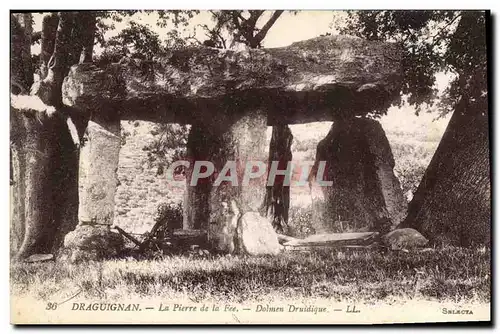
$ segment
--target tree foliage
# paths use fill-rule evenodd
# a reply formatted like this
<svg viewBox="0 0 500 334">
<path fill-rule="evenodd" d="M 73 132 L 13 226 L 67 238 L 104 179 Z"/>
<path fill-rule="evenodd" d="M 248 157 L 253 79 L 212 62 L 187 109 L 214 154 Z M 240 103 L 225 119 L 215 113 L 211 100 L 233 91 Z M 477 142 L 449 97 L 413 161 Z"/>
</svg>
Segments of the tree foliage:
<svg viewBox="0 0 500 334">
<path fill-rule="evenodd" d="M 136 24 L 132 25 L 123 31 L 108 44 L 113 48 L 124 47 L 120 51 L 121 56 L 125 54 L 125 50 L 133 49 L 137 53 L 144 55 L 158 55 L 170 49 L 182 48 L 192 44 L 202 44 L 206 46 L 226 49 L 235 47 L 238 43 L 253 48 L 258 48 L 271 28 L 284 11 L 272 11 L 267 19 L 264 11 L 260 10 L 245 11 L 241 10 L 219 11 L 211 10 L 213 26 L 205 25 L 199 25 L 206 33 L 208 40 L 201 42 L 193 36 L 182 37 L 177 29 L 170 30 L 166 39 L 162 45 L 159 36 L 151 31 L 148 27 Z M 164 169 L 168 167 L 173 161 L 184 158 L 186 153 L 187 138 L 189 127 L 175 124 L 158 124 L 154 131 L 157 136 L 153 142 L 144 148 L 148 153 L 149 163 L 158 165 L 158 174 L 163 174 Z M 180 26 L 187 26 L 192 18 L 199 12 L 195 11 L 185 11 L 165 12 L 159 11 L 158 26 L 166 26 L 166 21 L 171 20 L 176 28 Z"/>
<path fill-rule="evenodd" d="M 346 20 L 346 26 L 340 29 L 341 33 L 353 35 L 371 40 L 376 40 L 396 42 L 401 44 L 404 51 L 403 58 L 403 67 L 404 71 L 402 93 L 408 96 L 408 103 L 417 106 L 417 112 L 423 103 L 433 104 L 436 100 L 435 75 L 439 72 L 445 72 L 456 76 L 439 100 L 439 109 L 443 115 L 452 110 L 464 91 L 466 84 L 479 72 L 486 75 L 486 13 L 478 11 L 350 11 Z M 479 83 L 486 92 L 486 82 Z"/>
</svg>

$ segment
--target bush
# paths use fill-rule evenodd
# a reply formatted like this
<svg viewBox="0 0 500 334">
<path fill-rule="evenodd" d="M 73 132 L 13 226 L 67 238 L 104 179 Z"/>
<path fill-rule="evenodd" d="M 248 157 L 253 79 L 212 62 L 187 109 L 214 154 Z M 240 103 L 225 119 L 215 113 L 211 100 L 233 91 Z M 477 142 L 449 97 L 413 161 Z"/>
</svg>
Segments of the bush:
<svg viewBox="0 0 500 334">
<path fill-rule="evenodd" d="M 417 189 L 420 182 L 431 159 L 435 149 L 438 143 L 430 142 L 424 142 L 401 138 L 390 141 L 395 162 L 394 171 L 400 182 L 405 195 L 409 190 L 413 195 Z"/>
<path fill-rule="evenodd" d="M 303 152 L 311 150 L 314 152 L 316 151 L 317 145 L 319 141 L 319 140 L 311 138 L 312 139 L 297 140 L 299 139 L 295 138 L 294 139 L 292 146 L 292 151 Z"/>
</svg>

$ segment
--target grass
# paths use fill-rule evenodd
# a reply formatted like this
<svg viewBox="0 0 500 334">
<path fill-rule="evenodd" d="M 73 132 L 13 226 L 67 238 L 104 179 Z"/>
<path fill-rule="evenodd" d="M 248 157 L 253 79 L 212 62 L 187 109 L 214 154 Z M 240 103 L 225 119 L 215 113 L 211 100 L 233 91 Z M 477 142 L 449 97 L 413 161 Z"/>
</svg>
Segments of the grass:
<svg viewBox="0 0 500 334">
<path fill-rule="evenodd" d="M 490 252 L 484 249 L 443 248 L 416 251 L 411 253 L 361 250 L 338 251 L 315 253 L 292 253 L 286 252 L 274 257 L 251 257 L 217 256 L 202 257 L 177 256 L 151 260 L 122 259 L 71 265 L 57 262 L 33 264 L 13 264 L 11 268 L 12 295 L 28 296 L 43 300 L 50 300 L 63 295 L 67 296 L 81 290 L 80 298 L 114 301 L 151 297 L 190 300 L 195 302 L 214 301 L 239 303 L 280 300 L 309 300 L 320 298 L 336 301 L 360 301 L 365 303 L 422 300 L 488 303 L 490 299 Z"/>
</svg>

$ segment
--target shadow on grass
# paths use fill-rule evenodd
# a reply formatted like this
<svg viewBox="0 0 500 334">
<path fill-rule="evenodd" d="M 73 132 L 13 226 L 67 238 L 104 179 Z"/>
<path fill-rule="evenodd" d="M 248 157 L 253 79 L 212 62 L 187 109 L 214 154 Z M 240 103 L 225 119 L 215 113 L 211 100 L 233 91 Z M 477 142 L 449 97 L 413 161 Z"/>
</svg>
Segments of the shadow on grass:
<svg viewBox="0 0 500 334">
<path fill-rule="evenodd" d="M 327 298 L 335 300 L 378 300 L 419 298 L 442 300 L 474 300 L 482 302 L 490 302 L 490 253 L 486 250 L 455 248 L 447 248 L 407 253 L 359 250 L 312 253 L 286 253 L 273 257 L 227 257 L 191 258 L 183 256 L 168 257 L 157 260 L 140 261 L 128 259 L 72 265 L 61 263 L 30 265 L 25 264 L 13 266 L 11 273 L 11 280 L 21 293 L 45 294 L 52 288 L 78 282 L 89 298 L 93 291 L 114 291 L 115 295 L 122 293 L 125 299 L 127 293 L 149 297 L 184 295 L 196 302 L 208 299 L 231 302 L 258 301 L 273 298 Z"/>
</svg>

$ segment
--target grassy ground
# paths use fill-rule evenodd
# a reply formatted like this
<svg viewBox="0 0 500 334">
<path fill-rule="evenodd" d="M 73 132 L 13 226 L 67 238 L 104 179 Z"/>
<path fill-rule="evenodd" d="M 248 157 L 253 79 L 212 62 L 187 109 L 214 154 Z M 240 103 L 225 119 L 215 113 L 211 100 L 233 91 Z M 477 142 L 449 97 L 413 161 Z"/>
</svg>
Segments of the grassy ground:
<svg viewBox="0 0 500 334">
<path fill-rule="evenodd" d="M 490 252 L 485 249 L 442 248 L 422 250 L 409 253 L 359 250 L 337 251 L 326 253 L 284 253 L 275 257 L 224 257 L 214 256 L 203 258 L 183 256 L 167 257 L 155 260 L 122 259 L 76 265 L 59 263 L 17 264 L 11 267 L 12 294 L 21 296 L 25 295 L 44 300 L 59 300 L 81 291 L 79 298 L 115 301 L 153 297 L 157 298 L 190 300 L 194 302 L 209 301 L 220 301 L 237 303 L 282 300 L 311 300 L 317 298 L 346 302 L 351 301 L 368 303 L 419 300 L 486 303 L 490 301 Z"/>
</svg>

